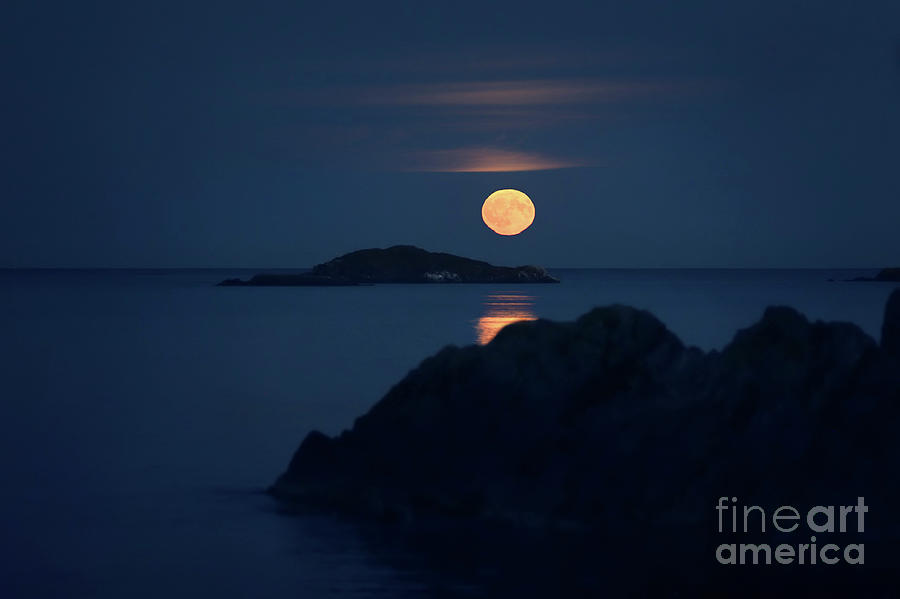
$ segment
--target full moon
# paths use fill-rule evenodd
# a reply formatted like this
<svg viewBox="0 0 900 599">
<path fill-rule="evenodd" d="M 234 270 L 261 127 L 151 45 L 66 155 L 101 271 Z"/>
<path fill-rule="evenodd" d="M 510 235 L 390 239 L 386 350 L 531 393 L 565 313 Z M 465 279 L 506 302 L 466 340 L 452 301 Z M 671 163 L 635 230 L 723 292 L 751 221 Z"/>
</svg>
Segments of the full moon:
<svg viewBox="0 0 900 599">
<path fill-rule="evenodd" d="M 535 208 L 530 198 L 520 191 L 512 189 L 503 189 L 494 192 L 488 196 L 482 207 L 482 217 L 486 225 L 496 233 L 507 236 L 517 235 L 526 229 L 533 223 L 535 216 Z"/>
</svg>

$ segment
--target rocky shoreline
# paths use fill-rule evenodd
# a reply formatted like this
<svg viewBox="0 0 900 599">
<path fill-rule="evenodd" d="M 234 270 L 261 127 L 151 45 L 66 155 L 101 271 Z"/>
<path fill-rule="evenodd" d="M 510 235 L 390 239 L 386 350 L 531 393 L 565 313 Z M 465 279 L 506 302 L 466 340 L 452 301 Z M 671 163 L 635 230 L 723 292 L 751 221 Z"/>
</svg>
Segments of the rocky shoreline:
<svg viewBox="0 0 900 599">
<path fill-rule="evenodd" d="M 686 346 L 650 313 L 619 305 L 597 308 L 568 324 L 540 320 L 509 325 L 488 346 L 447 347 L 418 365 L 350 429 L 333 438 L 314 431 L 302 442 L 286 470 L 268 491 L 280 500 L 384 520 L 413 522 L 436 515 L 502 523 L 518 528 L 578 532 L 612 538 L 649 534 L 659 544 L 676 543 L 672 530 L 689 531 L 697 548 L 709 546 L 717 501 L 723 496 L 740 498 L 741 505 L 777 506 L 852 503 L 861 495 L 881 517 L 869 542 L 886 547 L 900 539 L 900 529 L 887 513 L 900 502 L 900 483 L 893 474 L 900 459 L 896 430 L 900 422 L 900 288 L 888 300 L 880 344 L 851 323 L 811 322 L 791 307 L 769 307 L 757 324 L 739 331 L 722 351 L 705 352 Z"/>
</svg>

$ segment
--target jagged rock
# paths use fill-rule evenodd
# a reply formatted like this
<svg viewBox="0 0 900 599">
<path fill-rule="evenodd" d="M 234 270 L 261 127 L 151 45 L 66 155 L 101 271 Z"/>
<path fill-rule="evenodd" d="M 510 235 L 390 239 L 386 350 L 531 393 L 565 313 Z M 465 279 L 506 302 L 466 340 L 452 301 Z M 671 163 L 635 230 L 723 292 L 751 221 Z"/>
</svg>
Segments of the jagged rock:
<svg viewBox="0 0 900 599">
<path fill-rule="evenodd" d="M 545 269 L 535 266 L 504 267 L 450 254 L 431 252 L 413 246 L 400 245 L 382 249 L 369 249 L 356 251 L 315 266 L 311 272 L 303 274 L 258 274 L 248 281 L 229 279 L 218 284 L 224 286 L 247 285 L 342 285 L 386 283 L 559 283 Z"/>
<path fill-rule="evenodd" d="M 875 342 L 853 324 L 810 322 L 791 308 L 769 308 L 759 323 L 740 332 L 721 353 L 687 348 L 652 315 L 623 306 L 595 309 L 573 323 L 523 322 L 504 328 L 488 346 L 449 347 L 423 362 L 328 448 L 328 468 L 316 467 L 326 454 L 302 444 L 290 467 L 271 490 L 278 496 L 331 501 L 343 493 L 342 505 L 365 489 L 377 489 L 404 511 L 421 507 L 501 517 L 519 514 L 593 522 L 603 519 L 596 502 L 612 505 L 628 497 L 633 509 L 686 514 L 690 507 L 676 501 L 692 486 L 740 485 L 745 496 L 792 480 L 780 464 L 808 461 L 813 446 L 830 437 L 850 444 L 841 431 L 822 428 L 839 413 L 849 412 L 855 396 L 875 374 L 884 357 Z M 884 380 L 865 392 L 886 396 L 900 388 L 900 378 L 894 376 L 894 390 Z M 666 462 L 668 474 L 651 481 L 634 475 Z M 612 497 L 605 489 L 611 479 L 629 493 Z M 896 418 L 896 406 L 878 404 L 884 418 Z M 844 422 L 846 432 L 864 428 L 864 422 Z M 738 474 L 727 474 L 734 462 L 743 464 Z M 316 434 L 315 446 L 327 446 Z M 694 471 L 701 460 L 703 476 Z"/>
<path fill-rule="evenodd" d="M 900 538 L 890 511 L 900 500 L 900 484 L 892 474 L 900 460 L 896 431 L 900 414 L 900 373 L 896 360 L 900 290 L 888 303 L 882 347 L 853 324 L 812 322 L 790 307 L 769 307 L 759 322 L 737 333 L 721 352 L 685 347 L 654 315 L 624 306 L 598 307 L 570 324 L 541 320 L 508 325 L 487 346 L 447 347 L 418 365 L 350 429 L 333 439 L 311 432 L 270 490 L 277 498 L 386 519 L 414 520 L 436 514 L 463 516 L 543 530 L 578 530 L 596 539 L 653 539 L 640 561 L 622 561 L 623 580 L 653 560 L 653 572 L 684 566 L 687 580 L 721 575 L 714 562 L 716 506 L 719 497 L 738 497 L 741 505 L 802 506 L 855 503 L 861 495 L 880 519 L 867 538 L 874 547 L 870 561 L 889 566 Z M 771 528 L 749 542 L 774 542 Z"/>
</svg>

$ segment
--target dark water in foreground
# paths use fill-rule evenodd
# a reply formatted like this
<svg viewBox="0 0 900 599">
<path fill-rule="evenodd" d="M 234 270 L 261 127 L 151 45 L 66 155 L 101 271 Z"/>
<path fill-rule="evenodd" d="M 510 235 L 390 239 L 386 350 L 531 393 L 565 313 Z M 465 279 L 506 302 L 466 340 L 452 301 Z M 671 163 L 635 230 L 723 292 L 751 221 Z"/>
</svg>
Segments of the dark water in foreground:
<svg viewBox="0 0 900 599">
<path fill-rule="evenodd" d="M 0 465 L 4 480 L 0 493 L 0 597 L 157 597 L 162 596 L 283 597 L 478 595 L 479 573 L 468 570 L 465 546 L 447 544 L 448 572 L 437 568 L 411 545 L 394 543 L 392 533 L 319 514 L 284 516 L 261 490 L 281 472 L 300 440 L 314 427 L 332 434 L 348 426 L 420 360 L 445 345 L 486 341 L 505 323 L 521 318 L 573 319 L 593 306 L 620 302 L 651 310 L 687 343 L 709 349 L 724 346 L 738 329 L 754 323 L 768 304 L 790 304 L 815 319 L 852 321 L 877 338 L 885 300 L 894 284 L 827 282 L 869 273 L 865 271 L 612 271 L 608 270 L 554 271 L 565 281 L 559 285 L 380 286 L 353 288 L 215 288 L 213 282 L 250 272 L 224 271 L 0 271 Z"/>
</svg>

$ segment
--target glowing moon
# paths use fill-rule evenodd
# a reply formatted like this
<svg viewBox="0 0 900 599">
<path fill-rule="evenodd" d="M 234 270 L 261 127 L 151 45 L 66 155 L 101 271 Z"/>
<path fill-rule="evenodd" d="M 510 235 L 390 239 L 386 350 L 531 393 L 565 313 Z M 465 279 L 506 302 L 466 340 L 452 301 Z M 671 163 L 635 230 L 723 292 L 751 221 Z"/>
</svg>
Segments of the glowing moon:
<svg viewBox="0 0 900 599">
<path fill-rule="evenodd" d="M 507 236 L 516 235 L 528 228 L 534 222 L 535 208 L 531 200 L 526 194 L 514 189 L 501 189 L 489 195 L 482 206 L 482 217 L 486 225 L 496 233 Z"/>
</svg>

